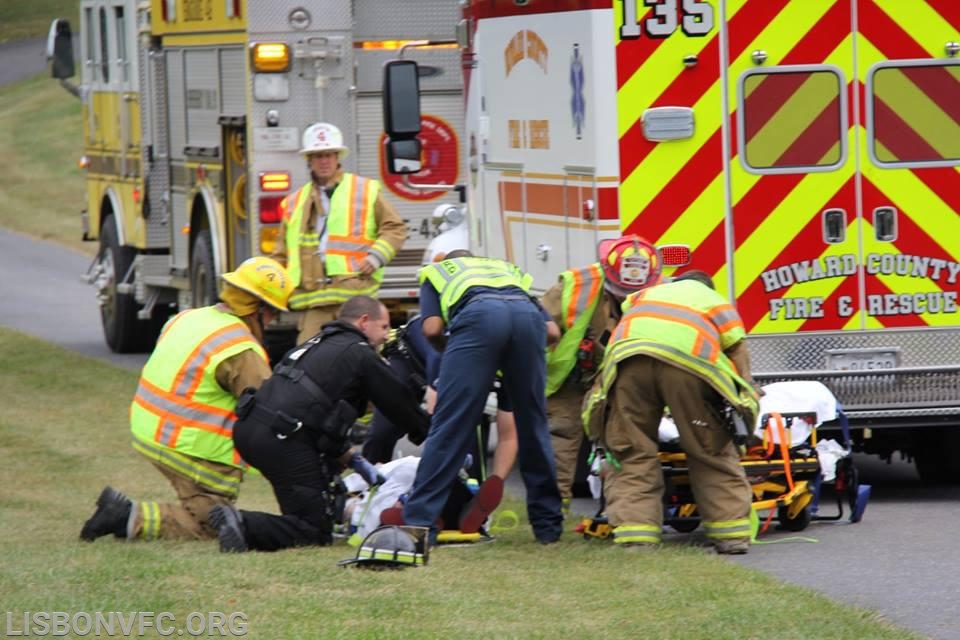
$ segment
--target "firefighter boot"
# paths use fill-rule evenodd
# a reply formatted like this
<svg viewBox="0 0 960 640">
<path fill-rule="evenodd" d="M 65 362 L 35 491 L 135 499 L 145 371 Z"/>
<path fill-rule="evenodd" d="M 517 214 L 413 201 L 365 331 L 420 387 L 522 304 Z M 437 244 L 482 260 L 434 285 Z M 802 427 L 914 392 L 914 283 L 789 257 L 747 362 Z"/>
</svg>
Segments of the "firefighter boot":
<svg viewBox="0 0 960 640">
<path fill-rule="evenodd" d="M 226 553 L 239 553 L 248 551 L 241 515 L 235 508 L 226 505 L 218 504 L 211 509 L 209 515 L 209 522 L 211 526 L 218 530 L 218 535 L 220 551 Z"/>
<path fill-rule="evenodd" d="M 750 542 L 750 538 L 734 538 L 730 539 L 723 539 L 712 541 L 717 553 L 727 555 L 739 555 L 748 553 Z"/>
<path fill-rule="evenodd" d="M 102 491 L 96 502 L 96 510 L 92 517 L 85 522 L 81 531 L 80 538 L 86 541 L 93 541 L 98 538 L 112 533 L 117 538 L 127 538 L 127 528 L 133 505 L 132 501 L 127 498 L 124 494 L 107 485 Z"/>
</svg>

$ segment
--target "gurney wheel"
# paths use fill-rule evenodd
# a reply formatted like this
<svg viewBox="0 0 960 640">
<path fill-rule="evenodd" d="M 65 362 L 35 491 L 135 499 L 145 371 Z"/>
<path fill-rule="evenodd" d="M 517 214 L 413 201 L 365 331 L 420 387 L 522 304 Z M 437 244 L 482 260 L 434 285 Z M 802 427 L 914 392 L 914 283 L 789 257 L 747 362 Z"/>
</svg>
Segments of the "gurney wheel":
<svg viewBox="0 0 960 640">
<path fill-rule="evenodd" d="M 807 528 L 811 521 L 811 515 L 809 510 L 806 506 L 793 518 L 789 518 L 789 506 L 782 506 L 778 508 L 777 517 L 780 527 L 786 530 L 796 532 L 801 531 Z"/>
</svg>

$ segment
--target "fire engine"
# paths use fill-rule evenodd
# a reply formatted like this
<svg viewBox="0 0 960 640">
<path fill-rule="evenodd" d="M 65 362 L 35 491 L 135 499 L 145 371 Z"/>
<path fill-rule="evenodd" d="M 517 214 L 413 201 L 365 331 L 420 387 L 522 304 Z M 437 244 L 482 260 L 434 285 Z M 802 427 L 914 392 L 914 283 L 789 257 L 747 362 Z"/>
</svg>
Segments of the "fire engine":
<svg viewBox="0 0 960 640">
<path fill-rule="evenodd" d="M 72 87 L 82 100 L 87 195 L 82 236 L 100 245 L 86 278 L 96 286 L 106 341 L 115 352 L 149 349 L 170 312 L 216 301 L 218 276 L 253 255 L 270 253 L 279 229 L 281 200 L 309 179 L 306 164 L 298 154 L 304 129 L 314 122 L 329 121 L 341 129 L 349 150 L 344 169 L 384 181 L 384 192 L 410 226 L 407 243 L 386 270 L 380 296 L 397 313 L 416 305 L 416 276 L 423 250 L 435 231 L 428 214 L 440 203 L 458 201 L 447 189 L 410 189 L 397 177 L 383 171 L 381 96 L 382 62 L 397 55 L 397 49 L 432 42 L 419 51 L 425 104 L 422 116 L 423 167 L 415 177 L 421 183 L 454 184 L 461 173 L 462 88 L 458 49 L 453 38 L 458 9 L 453 0 L 81 0 L 79 22 L 79 87 Z M 54 58 L 53 75 L 68 83 L 74 72 L 69 21 L 57 20 L 51 27 L 48 55 Z"/>
<path fill-rule="evenodd" d="M 534 275 L 541 291 L 552 284 L 560 271 L 594 261 L 598 238 L 633 231 L 658 244 L 685 243 L 692 247 L 692 267 L 707 271 L 740 310 L 748 329 L 755 376 L 762 382 L 815 379 L 825 382 L 843 403 L 858 449 L 888 457 L 897 451 L 914 459 L 923 479 L 957 482 L 960 465 L 960 215 L 960 60 L 960 2 L 948 0 L 465 0 L 456 33 L 463 53 L 467 214 L 470 247 L 479 253 L 509 258 Z M 388 127 L 394 169 L 402 171 L 412 133 L 402 95 L 416 90 L 404 85 L 401 60 L 387 71 L 397 128 Z"/>
</svg>

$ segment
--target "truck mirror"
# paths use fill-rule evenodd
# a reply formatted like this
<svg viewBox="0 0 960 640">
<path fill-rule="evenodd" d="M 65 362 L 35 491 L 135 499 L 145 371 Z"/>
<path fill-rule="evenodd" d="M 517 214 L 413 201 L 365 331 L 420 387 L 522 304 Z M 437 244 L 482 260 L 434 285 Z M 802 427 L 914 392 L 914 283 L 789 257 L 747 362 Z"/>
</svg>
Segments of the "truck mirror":
<svg viewBox="0 0 960 640">
<path fill-rule="evenodd" d="M 54 19 L 51 24 L 47 41 L 47 59 L 52 60 L 52 77 L 59 79 L 71 79 L 75 74 L 71 28 L 68 19 Z"/>
<path fill-rule="evenodd" d="M 384 129 L 391 140 L 401 138 L 413 138 L 420 133 L 421 125 L 419 83 L 419 72 L 417 62 L 409 60 L 391 60 L 386 63 L 384 69 L 383 97 L 384 103 Z"/>
<path fill-rule="evenodd" d="M 421 141 L 415 137 L 406 139 L 387 139 L 386 144 L 387 171 L 394 174 L 410 174 L 419 172 L 422 168 L 421 157 Z"/>
</svg>

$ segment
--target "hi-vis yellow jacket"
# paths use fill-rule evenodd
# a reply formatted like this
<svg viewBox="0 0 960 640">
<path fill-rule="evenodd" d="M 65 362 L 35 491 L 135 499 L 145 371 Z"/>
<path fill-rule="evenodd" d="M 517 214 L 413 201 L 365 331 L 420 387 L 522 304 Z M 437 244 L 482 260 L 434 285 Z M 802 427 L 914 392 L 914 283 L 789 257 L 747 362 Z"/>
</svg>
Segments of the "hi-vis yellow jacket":
<svg viewBox="0 0 960 640">
<path fill-rule="evenodd" d="M 592 432 L 604 401 L 616 378 L 618 362 L 639 355 L 649 356 L 685 369 L 705 380 L 728 401 L 752 421 L 759 409 L 759 398 L 753 387 L 745 378 L 750 372 L 738 372 L 734 362 L 723 352 L 743 340 L 746 335 L 742 320 L 734 307 L 719 293 L 695 280 L 686 280 L 660 285 L 631 294 L 623 303 L 624 314 L 608 345 L 598 383 L 586 401 L 583 418 L 588 434 Z"/>
<path fill-rule="evenodd" d="M 248 349 L 253 350 L 267 361 L 267 355 L 243 321 L 236 316 L 215 306 L 182 311 L 167 323 L 153 353 L 144 367 L 130 411 L 134 449 L 203 485 L 228 493 L 238 481 L 215 475 L 208 468 L 190 463 L 192 457 L 241 468 L 245 466 L 233 446 L 232 432 L 236 417 L 235 411 L 237 400 L 234 395 L 220 386 L 216 379 L 216 368 L 225 360 Z"/>
<path fill-rule="evenodd" d="M 450 311 L 468 290 L 473 287 L 504 288 L 514 286 L 528 292 L 532 284 L 533 278 L 511 263 L 493 258 L 466 257 L 445 260 L 422 267 L 419 277 L 420 284 L 429 281 L 438 293 L 443 320 L 448 323 Z"/>
<path fill-rule="evenodd" d="M 547 351 L 547 381 L 546 396 L 552 396 L 563 384 L 577 363 L 577 353 L 581 342 L 586 334 L 603 293 L 604 276 L 600 263 L 594 263 L 580 269 L 570 269 L 560 274 L 561 295 L 558 324 L 563 332 L 560 341 Z M 548 308 L 552 315 L 554 309 Z"/>
<path fill-rule="evenodd" d="M 286 266 L 298 288 L 290 299 L 290 308 L 299 309 L 341 303 L 355 294 L 375 295 L 383 276 L 383 267 L 393 259 L 407 238 L 406 226 L 395 210 L 381 195 L 381 182 L 348 173 L 340 173 L 337 187 L 331 196 L 326 223 L 327 240 L 323 260 L 318 253 L 321 237 L 316 228 L 316 216 L 311 214 L 313 202 L 319 204 L 313 181 L 307 183 L 283 201 L 283 229 L 273 256 Z M 359 274 L 361 263 L 369 254 L 382 265 L 372 275 L 371 286 L 360 291 L 353 287 L 341 292 L 336 291 L 336 279 Z M 334 278 L 333 287 L 327 285 L 326 277 Z"/>
</svg>

